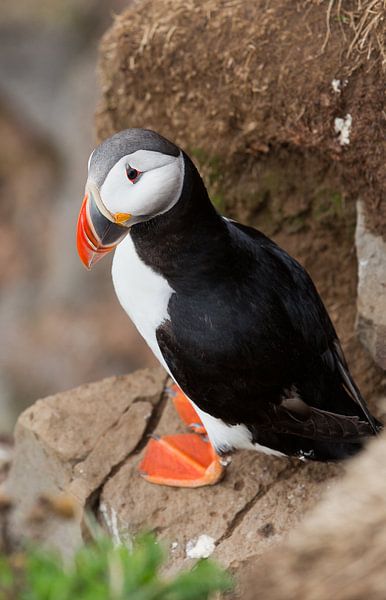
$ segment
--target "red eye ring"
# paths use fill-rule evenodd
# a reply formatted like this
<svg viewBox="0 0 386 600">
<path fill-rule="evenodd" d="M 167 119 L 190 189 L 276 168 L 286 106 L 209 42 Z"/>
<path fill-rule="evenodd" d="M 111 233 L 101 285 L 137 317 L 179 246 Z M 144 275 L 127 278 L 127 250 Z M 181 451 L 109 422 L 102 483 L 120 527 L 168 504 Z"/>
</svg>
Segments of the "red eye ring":
<svg viewBox="0 0 386 600">
<path fill-rule="evenodd" d="M 126 169 L 127 178 L 133 183 L 137 180 L 141 173 L 141 172 L 127 164 Z"/>
</svg>

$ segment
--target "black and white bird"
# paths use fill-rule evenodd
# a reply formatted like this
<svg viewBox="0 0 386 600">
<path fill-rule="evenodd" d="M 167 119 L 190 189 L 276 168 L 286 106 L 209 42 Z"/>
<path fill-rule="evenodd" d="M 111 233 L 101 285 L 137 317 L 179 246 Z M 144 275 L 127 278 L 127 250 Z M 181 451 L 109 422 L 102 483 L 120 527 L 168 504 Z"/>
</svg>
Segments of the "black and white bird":
<svg viewBox="0 0 386 600">
<path fill-rule="evenodd" d="M 301 265 L 261 232 L 221 216 L 210 201 L 205 185 L 190 158 L 178 147 L 152 130 L 129 129 L 112 136 L 95 149 L 90 157 L 85 197 L 78 221 L 78 251 L 87 268 L 116 247 L 112 270 L 113 283 L 120 303 L 160 362 L 191 402 L 201 419 L 212 444 L 218 452 L 247 447 L 277 455 L 286 455 L 323 461 L 343 459 L 359 450 L 367 438 L 377 433 L 382 426 L 371 414 L 351 375 L 334 327 L 310 277 Z"/>
</svg>

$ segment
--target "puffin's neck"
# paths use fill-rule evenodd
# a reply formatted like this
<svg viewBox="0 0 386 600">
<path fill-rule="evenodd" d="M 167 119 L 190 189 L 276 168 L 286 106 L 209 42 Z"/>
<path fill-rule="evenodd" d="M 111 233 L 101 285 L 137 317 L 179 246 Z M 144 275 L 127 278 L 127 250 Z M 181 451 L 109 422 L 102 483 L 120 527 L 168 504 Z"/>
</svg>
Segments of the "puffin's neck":
<svg viewBox="0 0 386 600">
<path fill-rule="evenodd" d="M 197 170 L 188 156 L 184 154 L 184 163 L 185 169 L 183 186 L 179 200 L 169 211 L 146 222 L 137 224 L 132 227 L 130 234 L 140 259 L 170 280 L 179 279 L 186 268 L 191 272 L 202 268 L 202 261 L 214 260 L 224 252 L 224 243 L 228 235 L 226 224 L 221 216 L 217 212 L 211 202 L 203 182 Z"/>
</svg>

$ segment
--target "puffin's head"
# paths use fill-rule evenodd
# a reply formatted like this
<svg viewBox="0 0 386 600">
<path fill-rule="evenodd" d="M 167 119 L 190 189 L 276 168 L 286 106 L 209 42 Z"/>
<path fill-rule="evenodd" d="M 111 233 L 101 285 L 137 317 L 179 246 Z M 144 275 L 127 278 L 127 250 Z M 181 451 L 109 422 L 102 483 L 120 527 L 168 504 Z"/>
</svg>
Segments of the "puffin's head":
<svg viewBox="0 0 386 600">
<path fill-rule="evenodd" d="M 142 129 L 127 129 L 106 140 L 92 152 L 88 165 L 88 176 L 83 203 L 79 215 L 77 231 L 77 244 L 79 256 L 88 269 L 107 253 L 114 249 L 127 233 L 132 225 L 148 220 L 169 210 L 179 199 L 183 185 L 184 173 L 184 161 L 182 152 L 178 147 L 153 131 Z"/>
</svg>

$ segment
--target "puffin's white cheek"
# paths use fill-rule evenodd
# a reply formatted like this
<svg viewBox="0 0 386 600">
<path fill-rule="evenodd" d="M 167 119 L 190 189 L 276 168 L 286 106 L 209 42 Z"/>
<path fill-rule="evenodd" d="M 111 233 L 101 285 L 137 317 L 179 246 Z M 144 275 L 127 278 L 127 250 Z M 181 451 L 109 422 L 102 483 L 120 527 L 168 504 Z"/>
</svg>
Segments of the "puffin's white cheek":
<svg viewBox="0 0 386 600">
<path fill-rule="evenodd" d="M 167 211 L 177 202 L 182 189 L 183 179 L 183 159 L 179 157 L 172 160 L 166 165 L 143 172 L 140 177 L 135 183 L 131 183 L 127 178 L 125 171 L 119 163 L 112 169 L 101 187 L 101 196 L 103 204 L 112 213 L 129 213 L 137 217 L 152 217 Z"/>
<path fill-rule="evenodd" d="M 167 211 L 177 202 L 181 192 L 182 186 L 182 175 L 177 165 L 171 164 L 155 170 L 145 173 L 137 183 L 133 185 L 133 188 L 128 195 L 130 205 L 127 209 L 130 213 L 136 216 L 140 216 L 151 217 Z"/>
<path fill-rule="evenodd" d="M 131 189 L 136 184 L 132 184 L 125 175 L 120 177 L 114 176 L 116 177 L 109 177 L 101 188 L 101 198 L 104 205 L 111 213 L 122 212 L 131 212 L 125 208 L 130 200 L 130 195 Z"/>
</svg>

